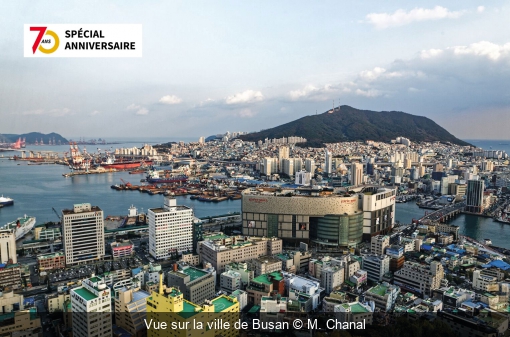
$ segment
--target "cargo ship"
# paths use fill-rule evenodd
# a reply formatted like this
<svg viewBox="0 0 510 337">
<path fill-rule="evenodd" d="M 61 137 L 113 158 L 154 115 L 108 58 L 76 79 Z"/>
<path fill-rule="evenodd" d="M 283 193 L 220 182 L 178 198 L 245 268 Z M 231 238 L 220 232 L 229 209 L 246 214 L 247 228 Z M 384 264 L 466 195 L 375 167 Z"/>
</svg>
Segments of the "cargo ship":
<svg viewBox="0 0 510 337">
<path fill-rule="evenodd" d="M 110 169 L 123 170 L 149 166 L 153 164 L 151 160 L 126 160 L 118 159 L 118 160 L 113 156 L 108 156 L 105 162 L 100 163 L 100 166 L 106 169 Z"/>
<path fill-rule="evenodd" d="M 3 194 L 0 198 L 0 205 L 5 206 L 13 205 L 14 204 L 14 200 L 8 197 L 4 197 Z"/>
<path fill-rule="evenodd" d="M 8 223 L 0 228 L 0 230 L 8 230 L 12 231 L 15 235 L 15 239 L 18 240 L 22 238 L 34 227 L 36 222 L 36 218 L 31 216 L 24 215 L 24 217 L 21 217 L 16 220 L 12 222 Z"/>
<path fill-rule="evenodd" d="M 171 175 L 169 171 L 164 171 L 163 176 L 160 176 L 160 173 L 157 171 L 149 171 L 148 176 L 147 174 L 146 181 L 149 183 L 157 184 L 164 183 L 168 183 L 185 182 L 188 180 L 188 176 L 184 175 Z"/>
</svg>

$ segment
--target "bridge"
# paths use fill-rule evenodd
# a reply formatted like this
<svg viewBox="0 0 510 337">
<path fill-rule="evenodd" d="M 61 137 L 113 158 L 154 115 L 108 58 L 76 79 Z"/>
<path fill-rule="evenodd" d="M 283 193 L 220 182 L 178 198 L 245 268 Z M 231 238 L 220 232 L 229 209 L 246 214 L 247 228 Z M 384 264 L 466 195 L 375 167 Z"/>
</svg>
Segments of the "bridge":
<svg viewBox="0 0 510 337">
<path fill-rule="evenodd" d="M 436 211 L 430 213 L 426 212 L 422 218 L 417 221 L 421 222 L 429 221 L 436 222 L 445 222 L 453 218 L 462 212 L 466 205 L 464 201 L 460 203 L 452 204 L 453 205 L 446 206 Z"/>
</svg>

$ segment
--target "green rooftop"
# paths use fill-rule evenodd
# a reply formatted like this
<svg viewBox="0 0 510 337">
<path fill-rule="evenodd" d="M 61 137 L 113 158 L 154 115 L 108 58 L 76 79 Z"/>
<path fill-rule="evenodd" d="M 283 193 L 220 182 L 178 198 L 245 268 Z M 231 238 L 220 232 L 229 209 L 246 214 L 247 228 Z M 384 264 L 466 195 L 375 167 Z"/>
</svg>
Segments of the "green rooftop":
<svg viewBox="0 0 510 337">
<path fill-rule="evenodd" d="M 89 279 L 92 283 L 96 283 L 102 280 L 101 278 L 97 277 L 93 277 Z"/>
<path fill-rule="evenodd" d="M 167 294 L 168 297 L 176 297 L 183 294 L 181 293 L 183 292 L 181 292 L 174 288 L 172 288 L 172 290 L 168 293 Z"/>
<path fill-rule="evenodd" d="M 87 301 L 93 300 L 94 299 L 98 297 L 96 295 L 85 288 L 81 287 L 82 288 L 78 288 L 74 289 L 74 293 L 75 291 L 76 293 Z"/>
<path fill-rule="evenodd" d="M 379 296 L 384 297 L 386 293 L 387 289 L 388 288 L 383 285 L 380 284 L 368 290 L 370 292 Z"/>
<path fill-rule="evenodd" d="M 260 306 L 254 305 L 249 311 L 249 313 L 256 313 L 260 310 Z"/>
<path fill-rule="evenodd" d="M 267 284 L 268 285 L 272 284 L 271 280 L 281 281 L 283 278 L 283 277 L 280 272 L 274 272 L 267 274 L 263 274 L 253 279 L 254 282 L 259 283 Z"/>
<path fill-rule="evenodd" d="M 194 281 L 195 280 L 208 274 L 207 272 L 195 268 L 189 267 L 188 268 L 181 270 L 178 271 L 180 272 L 190 276 L 190 282 Z"/>
<path fill-rule="evenodd" d="M 209 240 L 213 241 L 215 240 L 226 239 L 231 238 L 227 235 L 223 234 L 215 234 L 217 235 L 203 236 L 204 240 Z"/>
<path fill-rule="evenodd" d="M 231 307 L 235 304 L 234 301 L 230 300 L 225 297 L 221 296 L 213 300 L 212 302 L 214 306 L 214 311 L 217 313 L 222 312 L 227 309 Z"/>
<path fill-rule="evenodd" d="M 184 318 L 186 319 L 191 317 L 202 310 L 196 312 L 196 310 L 198 307 L 186 301 L 183 301 L 183 311 L 180 312 L 179 315 Z"/>
<path fill-rule="evenodd" d="M 351 305 L 351 312 L 353 313 L 357 313 L 368 312 L 368 311 L 365 307 L 358 303 Z"/>
</svg>

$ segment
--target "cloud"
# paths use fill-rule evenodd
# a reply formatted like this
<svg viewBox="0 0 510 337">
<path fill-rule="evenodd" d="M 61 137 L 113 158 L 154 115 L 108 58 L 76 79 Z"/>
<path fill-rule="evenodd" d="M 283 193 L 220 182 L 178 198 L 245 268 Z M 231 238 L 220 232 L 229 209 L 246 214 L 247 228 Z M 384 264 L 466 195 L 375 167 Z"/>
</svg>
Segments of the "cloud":
<svg viewBox="0 0 510 337">
<path fill-rule="evenodd" d="M 503 57 L 508 57 L 510 52 L 510 42 L 503 45 L 496 44 L 486 41 L 482 41 L 477 43 L 474 43 L 468 46 L 459 46 L 448 48 L 456 55 L 468 55 L 483 56 L 488 58 L 492 60 L 497 60 Z"/>
<path fill-rule="evenodd" d="M 136 110 L 136 115 L 147 115 L 149 112 L 149 110 L 145 108 L 140 108 L 137 112 Z"/>
<path fill-rule="evenodd" d="M 137 115 L 147 115 L 149 112 L 150 111 L 146 108 L 136 104 L 132 103 L 125 109 L 130 110 L 138 110 L 134 113 Z"/>
<path fill-rule="evenodd" d="M 92 115 L 92 116 L 100 114 L 100 111 L 96 110 L 93 111 L 89 114 Z"/>
<path fill-rule="evenodd" d="M 477 8 L 477 12 L 481 13 L 485 11 L 485 7 L 483 6 L 478 6 Z"/>
<path fill-rule="evenodd" d="M 71 114 L 71 110 L 67 108 L 60 108 L 58 109 L 49 109 L 51 110 L 40 109 L 25 111 L 20 114 L 24 115 L 42 115 L 54 117 L 60 117 Z"/>
<path fill-rule="evenodd" d="M 174 95 L 165 95 L 167 96 L 163 96 L 159 101 L 161 103 L 171 105 L 178 104 L 182 102 L 182 99 Z"/>
<path fill-rule="evenodd" d="M 381 95 L 381 92 L 377 90 L 373 89 L 369 89 L 365 90 L 361 89 L 356 89 L 355 94 L 360 96 L 369 97 L 376 97 Z"/>
<path fill-rule="evenodd" d="M 450 18 L 448 19 L 454 19 L 458 18 L 464 14 L 464 11 L 451 11 L 444 7 L 437 6 L 432 9 L 420 8 L 415 8 L 409 11 L 407 11 L 400 9 L 391 14 L 387 13 L 371 13 L 366 16 L 367 21 L 378 29 L 383 29 L 391 27 L 401 26 L 416 22 L 417 22 Z"/>
<path fill-rule="evenodd" d="M 331 94 L 340 92 L 341 91 L 349 91 L 349 88 L 338 88 L 330 84 L 326 84 L 321 86 L 311 84 L 307 84 L 304 88 L 296 90 L 290 91 L 288 94 L 291 100 L 295 101 L 298 100 L 303 100 L 320 101 L 328 98 Z"/>
<path fill-rule="evenodd" d="M 250 90 L 246 90 L 246 91 L 230 96 L 229 96 L 225 99 L 225 103 L 229 105 L 234 104 L 240 104 L 251 103 L 259 101 L 262 101 L 264 98 L 263 94 L 259 91 Z"/>
<path fill-rule="evenodd" d="M 251 118 L 258 114 L 250 109 L 246 108 L 241 110 L 236 114 L 240 117 L 243 118 Z"/>
</svg>

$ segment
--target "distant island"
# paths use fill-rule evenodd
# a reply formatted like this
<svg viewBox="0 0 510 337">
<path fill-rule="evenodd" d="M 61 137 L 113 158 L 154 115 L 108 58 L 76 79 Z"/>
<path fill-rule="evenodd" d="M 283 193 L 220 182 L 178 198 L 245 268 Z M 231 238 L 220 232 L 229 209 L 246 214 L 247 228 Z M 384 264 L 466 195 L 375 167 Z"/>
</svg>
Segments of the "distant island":
<svg viewBox="0 0 510 337">
<path fill-rule="evenodd" d="M 29 132 L 31 133 L 19 134 L 0 134 L 0 138 L 10 142 L 16 142 L 20 138 L 25 140 L 26 144 L 40 144 L 42 139 L 43 144 L 53 144 L 57 145 L 60 144 L 65 145 L 63 144 L 68 144 L 68 140 L 57 133 L 53 133 L 45 134 L 38 132 Z"/>
<path fill-rule="evenodd" d="M 470 144 L 455 137 L 446 130 L 427 117 L 413 115 L 398 111 L 379 111 L 360 110 L 347 105 L 343 105 L 321 114 L 303 117 L 297 120 L 275 127 L 258 132 L 239 136 L 243 141 L 257 141 L 266 139 L 279 138 L 292 136 L 303 137 L 307 139 L 306 146 L 315 147 L 322 147 L 326 143 L 333 143 L 351 141 L 364 141 L 368 140 L 388 142 L 399 137 L 405 137 L 413 141 L 426 141 L 431 142 L 436 141 L 466 146 Z"/>
</svg>

